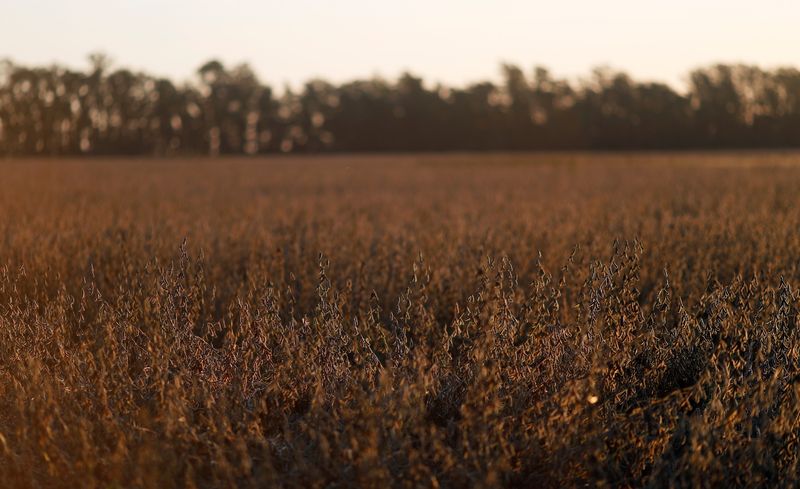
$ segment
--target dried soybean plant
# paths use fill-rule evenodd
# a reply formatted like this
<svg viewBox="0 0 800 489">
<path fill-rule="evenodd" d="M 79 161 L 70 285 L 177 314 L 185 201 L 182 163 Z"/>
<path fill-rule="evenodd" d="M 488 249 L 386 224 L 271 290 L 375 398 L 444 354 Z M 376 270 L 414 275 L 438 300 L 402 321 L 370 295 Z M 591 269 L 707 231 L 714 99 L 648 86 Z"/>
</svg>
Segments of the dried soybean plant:
<svg viewBox="0 0 800 489">
<path fill-rule="evenodd" d="M 551 155 L 466 156 L 348 157 L 203 161 L 29 161 L 4 163 L 0 208 L 0 474 L 5 487 L 350 487 L 795 486 L 800 472 L 800 335 L 797 328 L 800 276 L 800 209 L 795 205 L 800 176 L 795 155 L 752 154 L 595 156 Z"/>
</svg>

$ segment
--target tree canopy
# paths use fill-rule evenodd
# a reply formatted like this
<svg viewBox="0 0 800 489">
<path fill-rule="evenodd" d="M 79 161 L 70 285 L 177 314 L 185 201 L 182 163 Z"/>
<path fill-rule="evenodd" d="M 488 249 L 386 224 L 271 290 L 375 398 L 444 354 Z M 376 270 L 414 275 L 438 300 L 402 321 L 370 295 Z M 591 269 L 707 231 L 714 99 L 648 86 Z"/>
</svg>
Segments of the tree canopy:
<svg viewBox="0 0 800 489">
<path fill-rule="evenodd" d="M 0 155 L 80 155 L 256 154 L 286 152 L 605 149 L 664 149 L 792 147 L 800 145 L 800 71 L 791 67 L 768 70 L 746 65 L 716 65 L 692 71 L 686 94 L 661 83 L 636 81 L 624 73 L 599 68 L 578 83 L 556 78 L 546 68 L 536 67 L 529 73 L 514 65 L 502 65 L 502 83 L 483 81 L 464 87 L 431 86 L 409 72 L 392 81 L 376 78 L 337 84 L 311 79 L 298 92 L 288 89 L 279 95 L 260 80 L 247 65 L 229 67 L 214 59 L 200 66 L 193 82 L 178 85 L 169 80 L 113 67 L 108 57 L 92 54 L 88 71 L 78 71 L 59 66 L 27 67 L 8 61 L 0 62 Z"/>
</svg>

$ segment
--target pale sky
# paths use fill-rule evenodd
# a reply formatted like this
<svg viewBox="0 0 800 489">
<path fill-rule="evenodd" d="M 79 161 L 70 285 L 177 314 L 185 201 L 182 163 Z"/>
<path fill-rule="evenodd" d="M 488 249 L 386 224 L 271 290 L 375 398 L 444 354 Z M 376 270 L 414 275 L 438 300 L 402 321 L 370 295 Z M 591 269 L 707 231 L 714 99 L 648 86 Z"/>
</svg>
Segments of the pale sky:
<svg viewBox="0 0 800 489">
<path fill-rule="evenodd" d="M 623 70 L 640 79 L 665 81 L 680 89 L 685 74 L 692 68 L 719 61 L 755 63 L 765 67 L 800 64 L 800 0 L 571 0 L 549 1 L 496 0 L 227 0 L 0 0 L 0 57 L 27 64 L 49 64 L 54 62 L 84 69 L 88 52 L 102 51 L 110 55 L 117 65 L 143 70 L 179 81 L 189 79 L 203 62 L 214 57 L 229 65 L 247 61 L 263 81 L 279 87 L 288 82 L 294 86 L 315 76 L 338 82 L 377 75 L 392 78 L 407 69 L 429 81 L 458 86 L 484 79 L 497 80 L 501 61 L 516 63 L 528 74 L 537 63 L 550 68 L 555 75 L 572 78 L 588 74 L 593 66 L 606 65 Z"/>
</svg>

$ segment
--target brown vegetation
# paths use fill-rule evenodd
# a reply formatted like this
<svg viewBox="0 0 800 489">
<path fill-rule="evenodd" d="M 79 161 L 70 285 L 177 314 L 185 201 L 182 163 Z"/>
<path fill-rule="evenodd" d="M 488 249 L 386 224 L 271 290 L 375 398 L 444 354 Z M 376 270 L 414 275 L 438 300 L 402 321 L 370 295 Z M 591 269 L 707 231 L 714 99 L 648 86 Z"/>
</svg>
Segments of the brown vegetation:
<svg viewBox="0 0 800 489">
<path fill-rule="evenodd" d="M 800 155 L 564 155 L 402 156 L 225 160 L 3 162 L 0 181 L 0 477 L 6 487 L 567 487 L 583 485 L 642 486 L 774 486 L 798 484 L 800 423 L 799 234 Z"/>
</svg>

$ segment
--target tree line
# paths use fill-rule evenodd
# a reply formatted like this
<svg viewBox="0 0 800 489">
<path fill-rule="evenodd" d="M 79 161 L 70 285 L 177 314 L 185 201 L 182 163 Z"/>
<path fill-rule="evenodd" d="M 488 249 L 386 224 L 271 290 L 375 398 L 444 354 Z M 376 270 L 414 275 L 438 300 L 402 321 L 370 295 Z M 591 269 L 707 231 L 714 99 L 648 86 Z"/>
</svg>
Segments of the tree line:
<svg viewBox="0 0 800 489">
<path fill-rule="evenodd" d="M 78 71 L 60 66 L 26 67 L 6 60 L 0 64 L 0 155 L 92 155 L 253 154 L 284 152 L 609 149 L 667 149 L 792 147 L 800 145 L 800 71 L 794 68 L 762 69 L 756 66 L 719 64 L 691 71 L 687 91 L 682 94 L 664 83 L 636 81 L 625 73 L 599 68 L 577 83 L 555 77 L 541 66 L 527 73 L 515 65 L 503 65 L 501 83 L 485 81 L 458 88 L 439 85 L 429 87 L 421 78 L 407 73 L 392 81 L 379 78 L 358 80 L 337 85 L 318 79 L 307 82 L 300 91 L 287 89 L 279 93 L 261 82 L 247 65 L 228 67 L 214 60 L 199 67 L 195 80 L 183 84 L 126 69 L 113 69 L 104 55 L 91 55 L 89 70 Z"/>
</svg>

